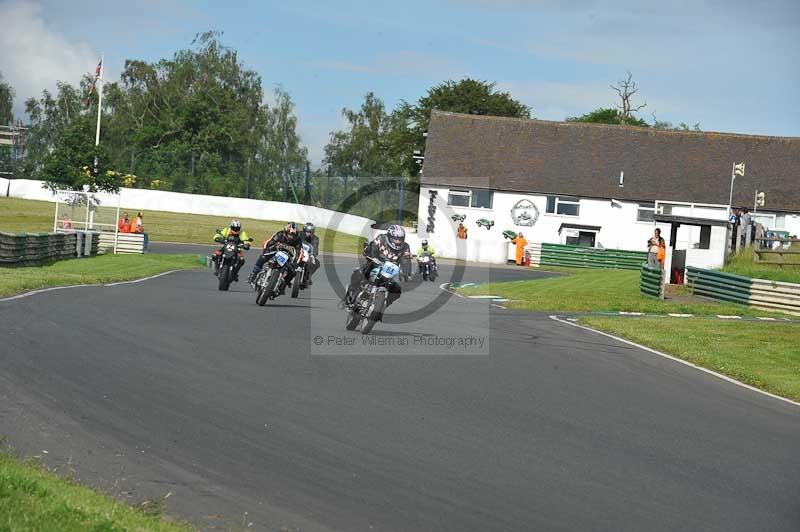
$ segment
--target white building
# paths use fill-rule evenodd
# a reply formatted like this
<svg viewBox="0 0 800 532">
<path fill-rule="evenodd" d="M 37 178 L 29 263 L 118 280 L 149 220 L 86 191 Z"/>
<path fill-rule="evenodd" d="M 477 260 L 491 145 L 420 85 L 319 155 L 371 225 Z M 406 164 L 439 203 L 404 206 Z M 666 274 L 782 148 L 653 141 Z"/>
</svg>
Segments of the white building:
<svg viewBox="0 0 800 532">
<path fill-rule="evenodd" d="M 508 242 L 503 236 L 504 231 L 522 232 L 529 242 L 559 243 L 642 251 L 655 226 L 654 213 L 726 221 L 733 162 L 746 162 L 745 177 L 736 177 L 732 206 L 748 206 L 752 211 L 756 191 L 765 193 L 766 203 L 753 217 L 769 228 L 800 235 L 800 139 L 743 135 L 653 130 L 633 127 L 477 116 L 433 111 L 428 132 L 420 194 L 418 237 L 428 239 L 443 256 L 500 263 L 507 259 Z M 721 255 L 703 252 L 721 239 L 719 232 L 681 224 L 670 247 L 689 250 L 694 265 L 715 266 L 721 264 Z M 461 218 L 470 235 L 466 241 L 455 238 Z M 662 230 L 668 242 L 671 236 L 668 223 Z"/>
</svg>

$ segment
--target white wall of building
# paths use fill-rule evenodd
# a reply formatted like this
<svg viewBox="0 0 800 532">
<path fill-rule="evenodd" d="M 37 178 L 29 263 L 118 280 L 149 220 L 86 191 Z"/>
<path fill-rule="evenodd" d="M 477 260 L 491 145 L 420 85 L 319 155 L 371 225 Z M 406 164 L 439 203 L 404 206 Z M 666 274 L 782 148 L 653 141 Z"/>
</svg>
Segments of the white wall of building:
<svg viewBox="0 0 800 532">
<path fill-rule="evenodd" d="M 190 194 L 154 190 L 122 188 L 120 192 L 119 203 L 124 209 L 148 211 L 163 211 L 181 213 L 282 221 L 313 222 L 319 227 L 333 229 L 344 233 L 369 237 L 371 233 L 371 226 L 375 221 L 359 216 L 355 216 L 312 206 L 298 204 L 238 198 Z M 10 197 L 55 202 L 55 196 L 48 190 L 44 188 L 42 181 L 0 179 L 0 192 Z M 117 206 L 117 195 L 98 193 L 101 204 Z"/>
<path fill-rule="evenodd" d="M 565 243 L 564 231 L 559 235 L 559 229 L 564 223 L 600 227 L 594 246 L 603 248 L 645 251 L 647 242 L 656 227 L 660 227 L 665 238 L 669 238 L 670 224 L 657 224 L 651 221 L 637 221 L 639 202 L 592 199 L 580 199 L 579 216 L 548 214 L 546 210 L 547 197 L 543 195 L 495 192 L 491 209 L 447 206 L 449 188 L 441 187 L 421 187 L 418 217 L 418 238 L 428 238 L 442 256 L 501 263 L 507 261 L 508 247 L 502 233 L 506 230 L 521 231 L 529 242 L 554 243 Z M 680 226 L 675 249 L 686 249 L 690 263 L 699 267 L 722 265 L 725 227 L 712 227 L 711 246 L 716 251 L 693 248 L 700 238 L 700 227 Z M 720 205 L 685 204 L 659 200 L 657 207 L 666 214 L 718 220 L 727 220 L 727 207 Z M 535 205 L 540 213 L 533 227 L 516 226 L 511 213 L 516 203 L 525 198 Z M 775 218 L 785 227 L 775 227 L 795 234 L 800 233 L 800 214 L 780 214 Z M 432 190 L 437 192 L 434 230 L 431 234 L 426 231 L 430 193 Z M 466 243 L 455 238 L 458 222 L 451 219 L 454 214 L 466 216 L 465 225 L 470 232 Z M 475 223 L 481 218 L 495 221 L 491 228 L 480 227 Z"/>
<path fill-rule="evenodd" d="M 562 223 L 601 227 L 596 237 L 596 247 L 633 250 L 645 250 L 646 242 L 651 235 L 655 226 L 653 222 L 637 222 L 638 203 L 588 199 L 581 199 L 579 216 L 569 216 L 546 213 L 546 196 L 495 192 L 491 209 L 447 206 L 448 188 L 422 187 L 419 212 L 418 234 L 429 239 L 444 256 L 454 257 L 465 251 L 467 260 L 482 260 L 488 262 L 506 262 L 508 240 L 501 235 L 506 230 L 521 231 L 529 242 L 564 243 L 565 233 L 558 234 Z M 516 203 L 524 199 L 531 201 L 540 213 L 534 225 L 529 227 L 515 225 L 511 212 Z M 466 215 L 465 225 L 469 231 L 469 237 L 463 250 L 458 250 L 456 234 L 458 223 L 450 218 L 455 214 Z M 434 233 L 427 233 L 429 190 L 437 190 L 435 224 Z M 482 218 L 495 221 L 489 230 L 476 224 L 477 220 Z"/>
</svg>

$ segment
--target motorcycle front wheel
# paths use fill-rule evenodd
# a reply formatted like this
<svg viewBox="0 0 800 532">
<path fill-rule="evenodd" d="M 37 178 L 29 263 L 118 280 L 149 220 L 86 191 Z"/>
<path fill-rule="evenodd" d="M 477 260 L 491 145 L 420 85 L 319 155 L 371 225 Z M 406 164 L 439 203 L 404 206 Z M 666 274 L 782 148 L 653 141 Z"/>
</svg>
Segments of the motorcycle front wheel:
<svg viewBox="0 0 800 532">
<path fill-rule="evenodd" d="M 373 328 L 377 320 L 377 318 L 381 316 L 385 308 L 386 296 L 386 292 L 382 291 L 378 291 L 375 295 L 372 307 L 372 310 L 363 326 L 361 331 L 363 335 L 369 334 Z"/>
<path fill-rule="evenodd" d="M 218 289 L 221 291 L 227 291 L 230 285 L 231 281 L 231 270 L 229 266 L 225 265 L 219 271 L 219 278 Z"/>
<path fill-rule="evenodd" d="M 304 270 L 301 267 L 297 272 L 293 280 L 292 287 L 291 298 L 298 298 L 301 285 L 303 281 Z"/>
</svg>

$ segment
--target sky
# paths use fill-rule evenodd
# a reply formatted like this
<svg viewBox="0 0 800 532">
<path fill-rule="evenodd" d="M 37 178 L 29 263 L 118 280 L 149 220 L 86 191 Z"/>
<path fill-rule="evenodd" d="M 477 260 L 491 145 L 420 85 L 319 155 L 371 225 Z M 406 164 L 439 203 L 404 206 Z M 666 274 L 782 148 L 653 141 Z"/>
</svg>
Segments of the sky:
<svg viewBox="0 0 800 532">
<path fill-rule="evenodd" d="M 282 85 L 296 102 L 300 133 L 315 166 L 319 165 L 330 132 L 344 127 L 341 109 L 357 107 L 370 90 L 392 108 L 402 100 L 414 101 L 439 82 L 467 77 L 491 81 L 530 107 L 535 118 L 558 120 L 615 105 L 617 96 L 610 87 L 630 71 L 640 90 L 634 102 L 647 103 L 640 117 L 701 125 L 702 130 L 800 137 L 800 0 L 622 0 L 614 1 L 568 0 L 315 1 L 235 1 L 143 0 L 119 2 L 112 0 L 0 0 L 0 71 L 16 90 L 15 111 L 21 115 L 24 100 L 56 85 L 57 79 L 77 84 L 82 75 L 93 70 L 101 53 L 106 55 L 106 79 L 117 79 L 126 59 L 156 61 L 189 46 L 198 31 L 222 30 L 224 44 L 236 48 L 244 65 L 259 72 L 267 91 Z"/>
</svg>

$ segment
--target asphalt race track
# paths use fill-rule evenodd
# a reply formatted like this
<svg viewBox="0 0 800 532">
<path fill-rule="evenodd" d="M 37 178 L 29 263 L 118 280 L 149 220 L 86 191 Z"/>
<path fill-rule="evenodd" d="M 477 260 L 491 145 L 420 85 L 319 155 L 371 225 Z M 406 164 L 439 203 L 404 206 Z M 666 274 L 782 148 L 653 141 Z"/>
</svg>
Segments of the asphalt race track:
<svg viewBox="0 0 800 532">
<path fill-rule="evenodd" d="M 544 315 L 516 313 L 491 306 L 490 302 L 446 295 L 437 285 L 451 280 L 455 267 L 445 264 L 436 283 L 412 283 L 371 337 L 377 344 L 365 345 L 360 334 L 344 331 L 344 313 L 336 308 L 338 298 L 324 271 L 317 272 L 314 286 L 293 301 L 288 295 L 261 309 L 244 282 L 220 293 L 209 271 L 178 272 L 135 284 L 71 288 L 0 303 L 0 434 L 19 450 L 131 502 L 165 497 L 167 512 L 206 529 L 325 530 L 521 531 L 525 530 L 800 531 L 800 409 L 615 340 L 553 321 Z M 469 267 L 457 274 L 462 283 L 523 278 L 537 274 L 510 268 Z M 344 281 L 352 268 L 352 259 L 339 257 L 329 276 Z M 203 251 L 207 248 L 154 245 L 154 250 Z"/>
</svg>

